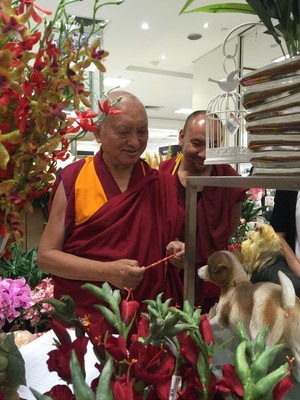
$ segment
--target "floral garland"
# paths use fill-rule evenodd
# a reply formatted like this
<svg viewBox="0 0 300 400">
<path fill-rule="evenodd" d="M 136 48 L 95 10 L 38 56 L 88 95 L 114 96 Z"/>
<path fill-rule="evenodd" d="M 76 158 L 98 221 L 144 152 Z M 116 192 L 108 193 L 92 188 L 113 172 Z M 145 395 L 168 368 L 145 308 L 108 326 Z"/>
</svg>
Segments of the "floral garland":
<svg viewBox="0 0 300 400">
<path fill-rule="evenodd" d="M 50 15 L 51 11 L 40 8 L 34 0 L 0 0 L 0 256 L 9 257 L 10 244 L 20 242 L 23 234 L 20 225 L 20 211 L 24 209 L 27 213 L 32 210 L 31 200 L 50 190 L 55 177 L 57 160 L 66 160 L 69 155 L 68 148 L 71 141 L 88 132 L 94 132 L 96 128 L 93 118 L 97 117 L 99 113 L 91 111 L 90 92 L 85 86 L 85 72 L 92 63 L 102 72 L 106 71 L 101 61 L 110 54 L 100 48 L 100 39 L 95 40 L 90 46 L 89 41 L 95 33 L 105 26 L 97 24 L 96 15 L 99 8 L 107 4 L 120 4 L 125 0 L 116 0 L 112 2 L 100 4 L 95 0 L 93 7 L 92 29 L 88 36 L 84 33 L 83 24 L 74 25 L 74 18 L 67 16 L 65 6 L 81 0 L 60 0 L 53 19 L 48 22 L 41 17 L 40 12 Z M 69 108 L 74 108 L 76 117 L 69 118 L 65 111 Z M 40 28 L 44 20 L 44 29 Z M 79 110 L 87 106 L 87 110 Z"/>
</svg>

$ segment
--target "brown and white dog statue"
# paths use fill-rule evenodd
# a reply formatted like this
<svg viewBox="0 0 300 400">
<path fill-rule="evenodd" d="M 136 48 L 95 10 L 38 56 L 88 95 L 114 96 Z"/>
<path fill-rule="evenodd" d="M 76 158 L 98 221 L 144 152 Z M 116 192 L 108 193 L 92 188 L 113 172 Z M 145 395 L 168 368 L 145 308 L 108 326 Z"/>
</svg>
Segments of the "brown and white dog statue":
<svg viewBox="0 0 300 400">
<path fill-rule="evenodd" d="M 271 346 L 280 341 L 284 341 L 292 352 L 295 358 L 294 369 L 293 373 L 297 381 L 300 382 L 300 301 L 295 294 L 294 288 L 289 278 L 279 270 L 279 275 L 280 285 L 271 282 L 251 283 L 249 278 L 242 265 L 237 255 L 226 250 L 213 253 L 208 260 L 208 264 L 198 269 L 198 274 L 200 278 L 216 284 L 220 287 L 221 291 L 220 297 L 210 321 L 213 329 L 221 326 L 230 330 L 236 333 L 236 326 L 238 321 L 242 322 L 248 331 L 251 338 L 255 339 L 258 333 L 264 326 L 269 325 L 269 330 L 267 336 L 267 345 Z"/>
</svg>

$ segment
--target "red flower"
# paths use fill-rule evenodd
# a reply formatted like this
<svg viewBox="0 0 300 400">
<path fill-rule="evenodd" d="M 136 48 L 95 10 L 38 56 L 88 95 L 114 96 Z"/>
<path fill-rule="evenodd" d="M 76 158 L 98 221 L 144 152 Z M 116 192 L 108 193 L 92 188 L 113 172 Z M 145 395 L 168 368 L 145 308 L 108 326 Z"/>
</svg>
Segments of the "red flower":
<svg viewBox="0 0 300 400">
<path fill-rule="evenodd" d="M 104 359 L 105 353 L 104 342 L 104 338 L 106 333 L 112 333 L 113 329 L 109 326 L 103 315 L 99 314 L 99 316 L 96 322 L 86 320 L 85 325 L 85 329 L 89 339 L 95 348 L 96 351 L 101 359 Z"/>
<path fill-rule="evenodd" d="M 126 343 L 125 339 L 121 336 L 116 337 L 116 336 L 111 335 L 109 336 L 108 336 L 105 342 L 105 348 L 108 353 L 117 361 L 121 361 L 128 358 L 128 352 L 126 347 Z"/>
<path fill-rule="evenodd" d="M 285 395 L 293 386 L 294 385 L 290 376 L 291 375 L 288 375 L 281 381 L 277 384 L 273 390 L 273 394 L 274 400 L 283 400 L 285 396 Z"/>
<path fill-rule="evenodd" d="M 112 382 L 112 387 L 113 397 L 114 399 L 123 400 L 132 400 L 134 399 L 133 388 L 133 382 L 131 381 L 127 381 L 126 377 L 121 377 L 116 381 Z"/>
<path fill-rule="evenodd" d="M 39 6 L 35 4 L 35 0 L 21 0 L 21 2 L 20 6 L 16 11 L 17 14 L 23 14 L 25 10 L 25 6 L 27 8 L 31 6 L 32 6 L 39 10 L 48 15 L 51 15 L 52 13 L 50 10 L 42 8 Z M 39 24 L 43 21 L 42 16 L 41 18 L 39 14 L 37 14 L 33 7 L 32 13 L 32 17 L 36 23 L 37 22 Z"/>
<path fill-rule="evenodd" d="M 228 392 L 236 395 L 242 398 L 243 396 L 243 388 L 237 376 L 233 365 L 229 364 L 224 364 L 222 367 L 222 376 L 221 380 L 216 386 L 217 391 L 224 393 L 228 393 Z"/>
<path fill-rule="evenodd" d="M 126 326 L 129 325 L 129 324 L 135 316 L 136 313 L 139 308 L 139 303 L 136 301 L 127 301 L 127 298 L 126 300 L 122 300 L 121 305 L 121 317 Z"/>
<path fill-rule="evenodd" d="M 80 112 L 76 110 L 74 110 L 78 118 L 69 118 L 71 117 L 67 118 L 75 121 L 74 122 L 78 125 L 77 126 L 73 124 L 68 128 L 66 133 L 75 133 L 79 131 L 81 129 L 85 131 L 93 132 L 97 130 L 97 125 L 93 122 L 92 118 L 94 118 L 99 114 L 92 112 L 89 109 L 82 112 Z"/>
<path fill-rule="evenodd" d="M 74 348 L 79 364 L 84 368 L 84 356 L 87 350 L 88 337 L 84 336 L 80 336 L 71 343 L 66 343 L 58 345 L 57 349 L 53 350 L 48 353 L 49 357 L 47 363 L 49 371 L 56 371 L 60 377 L 66 381 L 67 383 L 71 383 L 71 373 L 70 368 L 71 352 Z"/>
<path fill-rule="evenodd" d="M 121 110 L 117 110 L 111 107 L 110 101 L 107 99 L 103 102 L 102 106 L 101 103 L 98 99 L 98 106 L 101 112 L 105 114 L 119 114 L 123 112 Z"/>
<path fill-rule="evenodd" d="M 48 396 L 53 400 L 61 400 L 62 398 L 65 400 L 76 400 L 76 399 L 71 390 L 68 386 L 64 385 L 57 385 L 53 387 L 51 388 L 53 389 L 43 394 L 47 396 Z"/>
<path fill-rule="evenodd" d="M 196 344 L 193 340 L 190 335 L 189 335 L 185 332 L 184 332 L 179 335 L 178 334 L 178 339 L 180 346 L 180 351 L 181 355 L 187 359 L 190 363 L 196 367 L 200 351 L 199 347 Z"/>
<path fill-rule="evenodd" d="M 200 332 L 205 342 L 209 345 L 213 343 L 213 340 L 212 329 L 207 315 L 205 314 L 206 315 L 201 315 L 200 328 Z"/>
<path fill-rule="evenodd" d="M 145 348 L 141 343 L 137 343 L 137 345 L 140 344 L 137 355 L 137 362 L 133 365 L 134 371 L 134 375 L 137 380 L 141 380 L 148 384 L 156 384 L 170 380 L 174 370 L 175 363 L 175 359 L 173 355 L 170 351 L 163 349 L 157 349 L 154 345 L 149 344 Z"/>
</svg>

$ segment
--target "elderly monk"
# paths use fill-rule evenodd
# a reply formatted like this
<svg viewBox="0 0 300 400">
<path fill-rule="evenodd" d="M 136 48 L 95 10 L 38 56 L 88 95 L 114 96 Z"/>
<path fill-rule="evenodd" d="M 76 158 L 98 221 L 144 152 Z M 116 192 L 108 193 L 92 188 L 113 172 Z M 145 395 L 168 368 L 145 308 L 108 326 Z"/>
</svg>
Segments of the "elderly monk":
<svg viewBox="0 0 300 400">
<path fill-rule="evenodd" d="M 112 287 L 120 289 L 123 296 L 128 295 L 124 288 L 132 289 L 133 298 L 140 302 L 146 299 L 155 299 L 159 293 L 164 292 L 164 298 L 173 298 L 173 304 L 182 302 L 182 285 L 178 269 L 173 265 L 183 264 L 184 244 L 176 240 L 181 234 L 184 223 L 184 210 L 178 200 L 178 193 L 176 179 L 168 174 L 150 168 L 148 164 L 140 158 L 146 147 L 148 138 L 148 121 L 144 106 L 134 95 L 123 91 L 116 91 L 110 94 L 110 105 L 116 112 L 107 114 L 102 118 L 95 135 L 97 142 L 101 144 L 100 150 L 96 155 L 82 159 L 64 168 L 56 180 L 52 195 L 50 217 L 39 244 L 38 255 L 38 263 L 41 270 L 51 272 L 54 283 L 54 297 L 59 299 L 63 295 L 69 295 L 75 300 L 78 316 L 96 319 L 99 313 L 93 306 L 101 301 L 80 286 L 87 281 L 99 286 L 104 282 L 108 282 Z M 152 268 L 144 268 L 172 253 L 177 253 L 169 264 L 162 263 Z M 141 309 L 145 310 L 146 305 L 141 303 Z"/>
</svg>

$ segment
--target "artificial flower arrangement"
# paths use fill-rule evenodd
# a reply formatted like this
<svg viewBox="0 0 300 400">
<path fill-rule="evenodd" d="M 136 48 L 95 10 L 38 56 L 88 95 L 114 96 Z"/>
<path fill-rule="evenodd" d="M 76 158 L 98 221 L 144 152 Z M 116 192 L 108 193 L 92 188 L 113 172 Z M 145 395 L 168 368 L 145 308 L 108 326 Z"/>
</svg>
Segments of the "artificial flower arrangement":
<svg viewBox="0 0 300 400">
<path fill-rule="evenodd" d="M 19 385 L 26 385 L 25 374 L 25 364 L 22 356 L 16 344 L 14 334 L 14 330 L 19 328 L 27 319 L 34 328 L 42 324 L 45 328 L 45 323 L 49 322 L 49 315 L 53 307 L 48 303 L 44 303 L 43 299 L 53 297 L 53 286 L 51 278 L 46 278 L 37 286 L 32 290 L 26 282 L 25 278 L 18 278 L 14 279 L 8 278 L 0 278 L 0 400 L 14 400 L 18 398 L 17 392 Z"/>
<path fill-rule="evenodd" d="M 245 0 L 247 4 L 241 3 L 224 3 L 212 4 L 191 9 L 187 9 L 195 0 L 187 0 L 180 12 L 181 13 L 201 12 L 224 13 L 242 13 L 254 15 L 257 15 L 267 29 L 268 33 L 272 35 L 275 41 L 280 47 L 284 55 L 294 56 L 300 54 L 300 15 L 299 0 Z M 285 43 L 286 49 L 282 46 L 282 39 Z"/>
<path fill-rule="evenodd" d="M 0 328 L 6 332 L 10 331 L 14 331 L 23 327 L 25 321 L 29 321 L 32 328 L 35 328 L 42 325 L 44 329 L 49 329 L 48 325 L 53 307 L 48 303 L 44 303 L 43 300 L 53 297 L 53 284 L 51 278 L 44 278 L 41 283 L 32 289 L 30 287 L 26 282 L 25 278 L 19 278 L 15 279 L 7 278 L 0 278 Z"/>
<path fill-rule="evenodd" d="M 52 20 L 44 20 L 40 14 L 51 15 L 50 11 L 39 7 L 34 0 L 0 0 L 0 255 L 10 256 L 10 245 L 15 242 L 20 242 L 23 234 L 20 225 L 20 210 L 30 212 L 32 208 L 31 201 L 48 191 L 51 187 L 55 177 L 57 160 L 64 160 L 69 156 L 68 149 L 70 141 L 96 129 L 95 118 L 99 113 L 91 111 L 90 93 L 85 83 L 85 72 L 92 63 L 102 72 L 106 70 L 101 61 L 109 54 L 101 48 L 99 38 L 92 42 L 92 36 L 105 26 L 105 21 L 98 23 L 96 19 L 98 10 L 106 4 L 120 4 L 125 0 L 115 0 L 101 4 L 95 0 L 91 6 L 93 15 L 91 33 L 85 34 L 83 23 L 74 25 L 74 17 L 67 15 L 66 6 L 79 0 L 60 0 Z M 65 110 L 74 108 L 75 117 L 69 118 Z"/>
<path fill-rule="evenodd" d="M 88 400 L 191 400 L 195 399 L 207 400 L 214 399 L 216 395 L 230 394 L 232 399 L 241 400 L 282 399 L 293 385 L 290 376 L 292 361 L 284 358 L 281 366 L 270 371 L 274 359 L 285 347 L 281 343 L 270 348 L 266 348 L 266 339 L 267 327 L 263 328 L 253 342 L 242 325 L 237 326 L 241 342 L 237 347 L 233 364 L 224 364 L 221 371 L 215 371 L 214 358 L 219 349 L 214 345 L 213 333 L 207 315 L 201 315 L 201 308 L 193 310 L 186 300 L 182 309 L 171 305 L 171 300 L 162 301 L 162 293 L 154 300 L 145 300 L 148 311 L 140 316 L 135 315 L 139 307 L 138 301 L 130 300 L 131 291 L 123 301 L 119 290 L 113 290 L 107 282 L 100 288 L 91 284 L 84 284 L 84 288 L 98 297 L 101 304 L 94 304 L 99 311 L 99 318 L 94 322 L 90 321 L 87 315 L 83 320 L 76 317 L 74 301 L 67 295 L 62 300 L 52 299 L 45 300 L 54 306 L 53 317 L 53 328 L 56 334 L 55 348 L 49 352 L 48 367 L 50 371 L 56 371 L 65 384 L 57 385 L 45 394 L 40 394 L 35 388 L 31 389 L 37 400 L 59 400 L 63 397 L 67 400 L 83 399 Z M 99 375 L 88 385 L 85 380 L 86 373 L 84 359 L 88 342 L 91 342 L 98 361 L 94 366 Z M 67 329 L 59 321 L 75 328 L 76 338 L 73 342 Z"/>
</svg>

